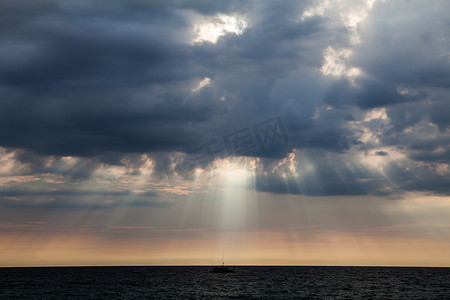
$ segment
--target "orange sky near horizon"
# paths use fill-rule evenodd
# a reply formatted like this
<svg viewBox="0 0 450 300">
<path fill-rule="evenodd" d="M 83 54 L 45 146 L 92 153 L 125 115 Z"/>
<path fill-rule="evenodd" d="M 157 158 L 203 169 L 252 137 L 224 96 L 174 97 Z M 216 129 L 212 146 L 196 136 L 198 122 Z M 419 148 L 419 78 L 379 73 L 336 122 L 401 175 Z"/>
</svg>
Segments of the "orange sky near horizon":
<svg viewBox="0 0 450 300">
<path fill-rule="evenodd" d="M 294 202 L 290 209 L 294 211 L 301 206 L 309 211 L 309 216 L 315 219 L 316 224 L 295 224 L 295 216 L 290 219 L 284 210 L 277 211 L 269 206 L 284 200 L 267 200 L 261 194 L 260 205 L 260 214 L 263 218 L 267 212 L 262 206 L 267 205 L 275 222 L 286 220 L 276 230 L 266 218 L 270 226 L 265 228 L 262 222 L 259 229 L 246 226 L 231 228 L 222 228 L 210 226 L 196 227 L 192 226 L 170 227 L 123 225 L 58 227 L 45 222 L 30 222 L 23 224 L 0 223 L 0 266 L 5 267 L 34 266 L 81 266 L 90 265 L 97 266 L 120 265 L 211 265 L 220 264 L 224 252 L 226 264 L 237 265 L 308 265 L 329 266 L 333 265 L 360 266 L 419 266 L 450 267 L 450 243 L 448 239 L 450 226 L 444 219 L 448 214 L 450 201 L 444 197 L 422 197 L 389 203 L 389 210 L 407 212 L 411 217 L 408 223 L 383 226 L 368 226 L 342 227 L 343 222 L 338 220 L 340 212 L 334 211 L 334 219 L 327 225 L 330 216 L 319 216 L 319 210 L 322 206 L 321 201 L 309 202 L 309 209 L 304 206 L 306 202 Z M 348 225 L 358 220 L 357 212 L 353 211 L 351 215 L 345 216 Z M 181 205 L 178 209 L 182 211 L 188 210 Z M 188 207 L 194 204 L 183 203 Z M 285 203 L 282 207 L 290 207 Z M 384 218 L 392 218 L 385 214 Z M 421 216 L 417 215 L 420 210 Z"/>
<path fill-rule="evenodd" d="M 150 241 L 135 239 L 108 239 L 71 235 L 63 235 L 41 240 L 29 236 L 16 238 L 2 235 L 0 267 L 42 266 L 112 266 L 135 265 L 214 265 L 222 263 L 222 249 L 225 254 L 225 263 L 232 265 L 278 265 L 349 266 L 419 266 L 450 267 L 449 242 L 427 241 L 416 239 L 402 239 L 374 238 L 362 236 L 338 235 L 331 233 L 324 233 L 315 241 L 304 242 L 282 233 L 261 232 L 257 233 L 229 233 L 228 238 L 235 239 L 222 247 L 220 243 L 209 239 Z"/>
</svg>

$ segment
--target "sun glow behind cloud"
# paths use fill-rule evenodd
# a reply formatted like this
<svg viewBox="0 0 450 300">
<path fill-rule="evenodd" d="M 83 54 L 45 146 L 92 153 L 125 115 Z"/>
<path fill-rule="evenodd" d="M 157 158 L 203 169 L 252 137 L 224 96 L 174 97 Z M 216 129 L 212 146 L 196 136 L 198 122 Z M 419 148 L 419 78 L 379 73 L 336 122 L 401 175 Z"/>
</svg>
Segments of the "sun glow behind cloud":
<svg viewBox="0 0 450 300">
<path fill-rule="evenodd" d="M 230 160 L 221 160 L 217 165 L 221 186 L 220 225 L 219 224 L 221 230 L 238 229 L 244 229 L 249 221 L 251 224 L 251 219 L 248 213 L 255 209 L 256 204 L 254 194 L 254 178 L 255 160 L 251 158 L 235 158 Z M 221 241 L 226 244 L 226 241 Z"/>
</svg>

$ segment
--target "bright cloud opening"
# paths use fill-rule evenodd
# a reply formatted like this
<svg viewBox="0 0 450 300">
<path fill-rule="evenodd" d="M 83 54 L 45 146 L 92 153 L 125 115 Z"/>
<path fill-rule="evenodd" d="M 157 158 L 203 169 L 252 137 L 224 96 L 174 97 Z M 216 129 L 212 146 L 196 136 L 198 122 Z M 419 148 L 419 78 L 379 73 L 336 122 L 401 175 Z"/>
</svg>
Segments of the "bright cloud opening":
<svg viewBox="0 0 450 300">
<path fill-rule="evenodd" d="M 204 77 L 206 78 L 202 79 L 196 87 L 192 89 L 193 92 L 197 92 L 204 88 L 205 87 L 211 84 L 211 79 L 208 77 Z"/>
<path fill-rule="evenodd" d="M 350 82 L 354 85 L 356 77 L 357 77 L 362 73 L 361 69 L 354 67 L 348 66 L 348 60 L 353 53 L 350 49 L 343 48 L 339 49 L 336 49 L 330 46 L 324 52 L 324 61 L 322 66 L 320 70 L 323 74 L 327 76 L 331 75 L 339 78 L 343 76 L 347 77 Z"/>
<path fill-rule="evenodd" d="M 302 20 L 315 16 L 320 16 L 328 18 L 330 27 L 338 26 L 341 24 L 348 28 L 351 33 L 350 39 L 353 45 L 360 43 L 360 36 L 358 35 L 357 28 L 358 24 L 364 21 L 368 16 L 370 11 L 377 0 L 369 0 L 356 2 L 352 1 L 344 0 L 333 1 L 329 0 L 325 0 L 317 3 L 303 12 L 301 19 Z"/>
<path fill-rule="evenodd" d="M 364 121 L 367 122 L 368 122 L 375 119 L 380 119 L 385 120 L 388 118 L 385 107 L 381 108 L 377 108 L 370 111 L 365 114 L 365 118 Z"/>
<path fill-rule="evenodd" d="M 206 20 L 194 26 L 194 30 L 197 36 L 192 42 L 192 44 L 198 43 L 207 42 L 215 44 L 219 38 L 229 33 L 233 33 L 237 35 L 241 35 L 247 27 L 247 21 L 243 18 L 239 16 L 232 16 L 220 14 L 212 18 Z"/>
</svg>

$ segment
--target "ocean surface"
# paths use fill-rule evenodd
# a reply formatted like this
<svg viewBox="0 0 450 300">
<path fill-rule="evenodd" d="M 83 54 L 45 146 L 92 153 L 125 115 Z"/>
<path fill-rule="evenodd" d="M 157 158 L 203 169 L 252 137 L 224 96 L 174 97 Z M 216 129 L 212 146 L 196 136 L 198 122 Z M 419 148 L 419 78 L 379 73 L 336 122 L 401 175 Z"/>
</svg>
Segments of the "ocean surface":
<svg viewBox="0 0 450 300">
<path fill-rule="evenodd" d="M 235 273 L 222 274 L 211 273 L 212 267 L 66 267 L 32 268 L 0 268 L 0 299 L 118 299 L 261 299 L 417 299 L 450 299 L 450 268 L 408 268 L 386 267 L 237 267 Z"/>
</svg>

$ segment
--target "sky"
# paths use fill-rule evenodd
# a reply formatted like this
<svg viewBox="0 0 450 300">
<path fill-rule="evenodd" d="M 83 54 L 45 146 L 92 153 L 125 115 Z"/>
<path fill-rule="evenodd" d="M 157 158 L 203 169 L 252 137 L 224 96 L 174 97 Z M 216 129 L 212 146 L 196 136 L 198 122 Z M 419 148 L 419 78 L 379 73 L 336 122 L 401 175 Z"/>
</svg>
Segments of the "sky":
<svg viewBox="0 0 450 300">
<path fill-rule="evenodd" d="M 278 1 L 220 1 L 2 0 L 0 4 L 0 266 L 107 265 L 214 265 L 223 262 L 238 265 L 343 265 L 450 266 L 450 22 L 448 1 L 358 0 Z"/>
</svg>

